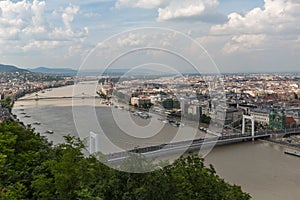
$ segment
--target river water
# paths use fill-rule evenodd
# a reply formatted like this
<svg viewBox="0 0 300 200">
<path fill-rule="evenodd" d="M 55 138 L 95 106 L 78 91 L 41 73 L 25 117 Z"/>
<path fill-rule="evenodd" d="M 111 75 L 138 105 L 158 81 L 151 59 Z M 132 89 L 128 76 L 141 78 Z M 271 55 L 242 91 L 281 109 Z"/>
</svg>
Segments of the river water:
<svg viewBox="0 0 300 200">
<path fill-rule="evenodd" d="M 153 115 L 151 119 L 144 120 L 131 114 L 123 109 L 112 108 L 105 105 L 100 99 L 77 98 L 75 99 L 48 99 L 36 101 L 34 100 L 22 100 L 16 102 L 12 112 L 17 115 L 18 119 L 26 124 L 30 124 L 40 133 L 56 144 L 64 141 L 63 136 L 68 135 L 78 136 L 82 139 L 88 138 L 90 130 L 100 134 L 118 147 L 117 149 L 104 142 L 100 145 L 105 146 L 103 153 L 108 153 L 122 149 L 130 149 L 136 147 L 153 145 L 173 141 L 178 141 L 195 138 L 204 137 L 204 134 L 191 127 L 187 126 L 177 128 L 157 120 L 160 116 Z M 254 142 L 244 143 L 215 147 L 205 158 L 207 164 L 213 164 L 218 174 L 227 181 L 234 184 L 241 185 L 243 190 L 250 193 L 253 199 L 264 200 L 296 200 L 300 199 L 300 158 L 283 154 L 285 147 L 259 141 Z M 38 93 L 40 97 L 58 97 L 75 96 L 80 97 L 84 91 L 85 96 L 91 95 L 94 96 L 95 92 L 94 82 L 80 83 L 78 88 L 74 90 L 73 86 L 58 88 Z M 34 98 L 35 94 L 24 96 L 24 99 Z M 53 134 L 46 134 L 47 129 L 53 131 Z M 33 124 L 38 121 L 41 124 Z"/>
</svg>

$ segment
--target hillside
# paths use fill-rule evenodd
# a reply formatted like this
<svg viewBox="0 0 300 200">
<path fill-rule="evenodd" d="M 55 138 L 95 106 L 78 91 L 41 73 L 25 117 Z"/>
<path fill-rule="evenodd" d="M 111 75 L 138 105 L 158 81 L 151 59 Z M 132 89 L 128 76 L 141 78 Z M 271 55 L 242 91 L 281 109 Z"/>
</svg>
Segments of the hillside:
<svg viewBox="0 0 300 200">
<path fill-rule="evenodd" d="M 40 73 L 58 74 L 63 74 L 74 75 L 78 72 L 77 71 L 69 68 L 51 68 L 43 67 L 39 67 L 37 68 L 29 69 L 31 72 Z"/>
<path fill-rule="evenodd" d="M 29 72 L 28 70 L 19 68 L 15 66 L 11 65 L 0 64 L 0 73 L 5 72 Z"/>
</svg>

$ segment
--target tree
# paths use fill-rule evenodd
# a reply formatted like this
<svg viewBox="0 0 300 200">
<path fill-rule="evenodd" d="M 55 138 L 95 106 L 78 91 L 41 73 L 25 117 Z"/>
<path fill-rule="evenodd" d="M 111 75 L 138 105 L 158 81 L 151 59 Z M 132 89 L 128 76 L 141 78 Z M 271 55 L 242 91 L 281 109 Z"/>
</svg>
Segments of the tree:
<svg viewBox="0 0 300 200">
<path fill-rule="evenodd" d="M 33 176 L 35 172 L 37 166 L 45 160 L 46 160 L 51 146 L 45 139 L 37 134 L 31 129 L 25 129 L 21 127 L 16 123 L 11 120 L 6 120 L 0 124 L 0 158 L 1 162 L 0 167 L 0 198 L 6 198 L 19 199 L 23 199 L 30 198 L 32 194 L 32 191 L 30 187 Z"/>
<path fill-rule="evenodd" d="M 202 114 L 200 118 L 200 122 L 208 124 L 210 124 L 211 118 L 211 117 L 204 114 Z"/>
<path fill-rule="evenodd" d="M 10 96 L 5 97 L 3 100 L 0 101 L 1 106 L 8 109 L 10 111 L 11 111 L 12 105 L 12 100 Z"/>
<path fill-rule="evenodd" d="M 197 155 L 192 154 L 185 157 L 182 157 L 173 163 L 173 164 L 161 169 L 151 172 L 143 174 L 128 173 L 115 171 L 111 181 L 107 189 L 108 193 L 104 193 L 104 199 L 162 199 L 204 199 L 217 200 L 221 199 L 228 200 L 246 200 L 250 199 L 250 195 L 242 192 L 241 188 L 237 186 L 228 184 L 222 179 L 217 176 L 215 169 L 211 166 L 205 168 L 204 160 Z M 137 165 L 144 163 L 142 160 L 138 160 Z M 128 158 L 131 159 L 136 159 L 136 155 L 135 158 Z"/>
<path fill-rule="evenodd" d="M 204 199 L 217 200 L 221 199 L 236 200 L 245 200 L 250 199 L 250 195 L 242 192 L 241 188 L 237 186 L 233 186 L 227 183 L 216 175 L 216 171 L 211 164 L 208 168 L 204 166 L 204 159 L 192 154 L 186 157 L 182 157 L 176 161 L 173 165 L 171 165 L 164 170 L 164 177 L 168 179 L 169 186 L 171 189 L 170 193 L 174 195 L 172 199 Z"/>
<path fill-rule="evenodd" d="M 173 164 L 163 168 L 146 160 L 138 154 L 135 154 L 124 161 L 120 168 L 131 169 L 135 167 L 141 167 L 146 170 L 154 167 L 158 170 L 147 173 L 129 173 L 113 169 L 98 160 L 99 155 L 85 155 L 86 150 L 82 142 L 77 138 L 69 136 L 65 136 L 65 143 L 53 146 L 33 130 L 29 128 L 25 129 L 21 127 L 16 123 L 10 120 L 7 120 L 0 124 L 0 199 L 82 199 L 99 200 L 103 199 L 116 200 L 164 199 L 176 199 L 245 200 L 251 199 L 249 194 L 243 193 L 240 187 L 226 183 L 223 179 L 219 178 L 212 166 L 205 167 L 204 160 L 197 155 L 189 155 L 176 160 Z M 101 159 L 105 156 L 100 155 Z"/>
</svg>

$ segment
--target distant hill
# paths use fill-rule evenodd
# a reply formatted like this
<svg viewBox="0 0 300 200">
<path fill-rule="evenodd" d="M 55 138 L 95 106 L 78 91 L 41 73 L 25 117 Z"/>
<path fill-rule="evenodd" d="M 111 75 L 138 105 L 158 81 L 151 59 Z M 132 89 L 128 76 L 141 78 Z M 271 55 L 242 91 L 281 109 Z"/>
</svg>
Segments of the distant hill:
<svg viewBox="0 0 300 200">
<path fill-rule="evenodd" d="M 0 64 L 0 73 L 3 72 L 13 72 L 11 73 L 18 72 L 29 72 L 28 70 L 19 68 L 15 66 L 11 65 Z"/>
<path fill-rule="evenodd" d="M 37 68 L 29 69 L 29 71 L 36 73 L 57 74 L 76 75 L 77 73 L 77 71 L 69 68 L 51 68 L 43 67 L 39 67 Z"/>
</svg>

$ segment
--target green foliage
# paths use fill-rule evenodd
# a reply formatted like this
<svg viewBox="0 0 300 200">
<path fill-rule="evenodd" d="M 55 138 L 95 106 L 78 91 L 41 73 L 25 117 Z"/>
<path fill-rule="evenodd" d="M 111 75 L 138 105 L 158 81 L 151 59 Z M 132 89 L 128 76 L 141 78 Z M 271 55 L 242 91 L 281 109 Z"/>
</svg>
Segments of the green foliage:
<svg viewBox="0 0 300 200">
<path fill-rule="evenodd" d="M 230 185 L 216 175 L 215 169 L 210 165 L 208 168 L 204 166 L 204 160 L 198 156 L 194 155 L 188 155 L 190 156 L 180 158 L 172 165 L 164 169 L 163 172 L 165 176 L 169 181 L 172 193 L 175 196 L 171 199 L 201 199 L 220 200 L 218 199 L 239 200 L 250 199 L 249 195 L 242 192 L 240 187 Z"/>
<path fill-rule="evenodd" d="M 51 149 L 50 148 L 50 144 L 46 142 L 46 140 L 33 132 L 33 130 L 21 128 L 18 124 L 10 120 L 6 120 L 0 124 L 0 193 L 0 199 L 24 199 L 25 197 L 29 198 L 32 192 L 30 186 L 33 176 L 38 165 L 42 162 L 47 159 L 47 155 Z"/>
<path fill-rule="evenodd" d="M 205 167 L 203 159 L 195 155 L 189 155 L 178 159 L 175 163 L 164 168 L 160 168 L 156 171 L 142 174 L 134 173 L 128 173 L 112 169 L 107 166 L 98 160 L 99 156 L 103 160 L 103 155 L 84 156 L 86 151 L 82 142 L 77 138 L 69 136 L 65 137 L 65 143 L 53 147 L 43 138 L 30 129 L 24 129 L 20 127 L 14 122 L 8 120 L 0 124 L 0 199 L 54 199 L 115 200 L 172 199 L 176 199 L 245 200 L 250 199 L 249 195 L 242 192 L 241 188 L 237 186 L 232 186 L 217 176 L 213 166 Z M 142 168 L 146 170 L 155 166 L 147 161 L 141 156 L 135 154 L 123 162 L 120 168 L 126 170 Z"/>
<path fill-rule="evenodd" d="M 3 108 L 11 109 L 12 104 L 12 100 L 11 97 L 8 96 L 6 97 L 2 100 L 0 102 L 1 106 L 5 107 Z"/>
<path fill-rule="evenodd" d="M 210 124 L 211 118 L 211 117 L 204 114 L 202 114 L 200 118 L 200 122 L 203 123 Z"/>
</svg>

